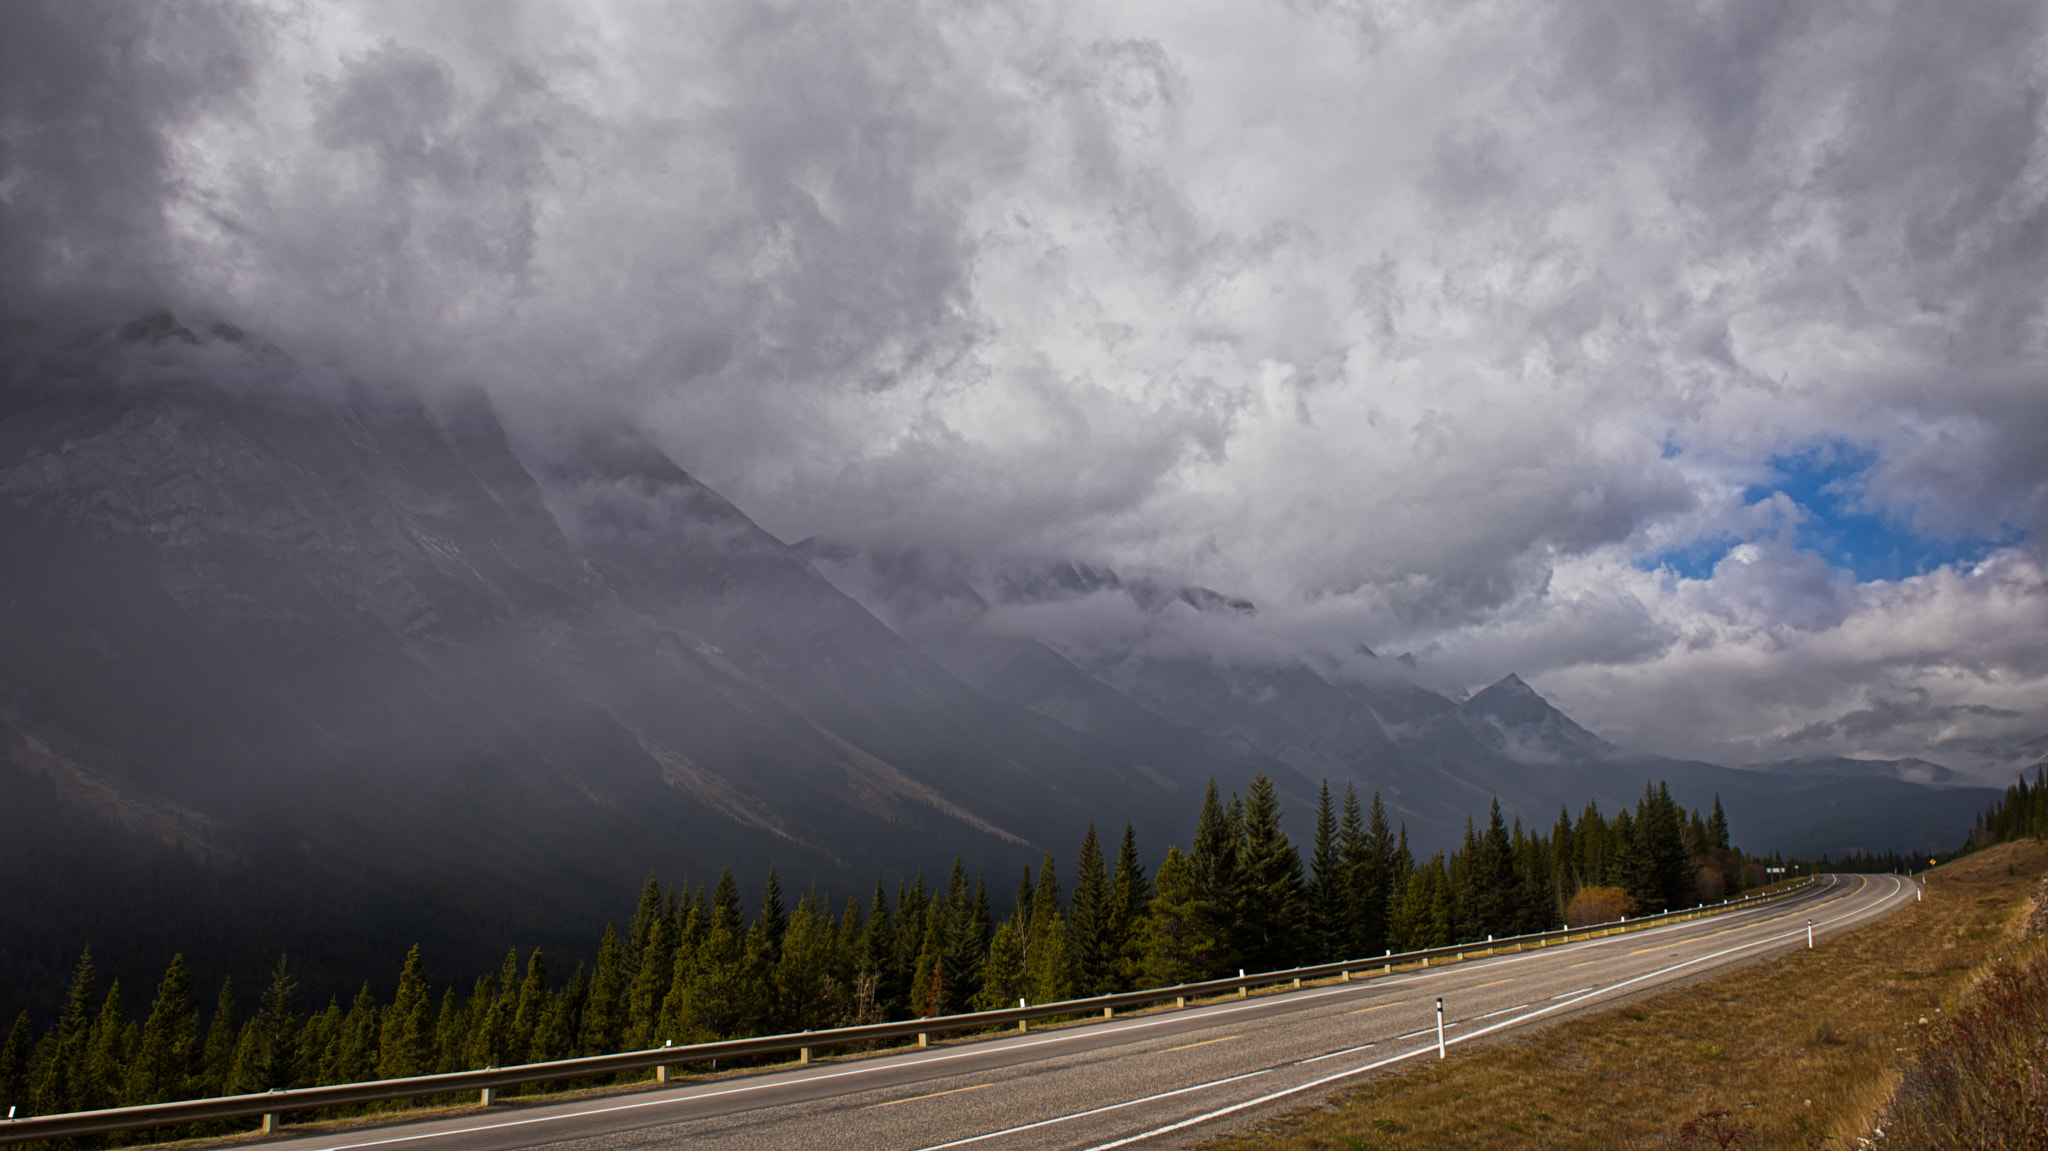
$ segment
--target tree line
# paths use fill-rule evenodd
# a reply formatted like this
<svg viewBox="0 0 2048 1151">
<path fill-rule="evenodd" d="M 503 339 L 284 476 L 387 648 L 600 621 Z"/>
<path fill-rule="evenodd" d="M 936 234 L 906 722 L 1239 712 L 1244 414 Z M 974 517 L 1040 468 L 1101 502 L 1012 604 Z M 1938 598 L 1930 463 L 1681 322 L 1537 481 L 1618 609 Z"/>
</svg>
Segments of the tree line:
<svg viewBox="0 0 2048 1151">
<path fill-rule="evenodd" d="M 2048 838 L 2048 763 L 2037 768 L 2035 782 L 2030 786 L 2023 773 L 1986 812 L 1978 817 L 1964 849 L 1969 850 L 2019 838 Z"/>
<path fill-rule="evenodd" d="M 1283 830 L 1276 789 L 1262 774 L 1226 802 L 1210 782 L 1187 851 L 1172 846 L 1150 876 L 1128 822 L 1112 854 L 1090 824 L 1066 884 L 1052 854 L 1023 871 L 1000 919 L 986 881 L 955 861 L 941 885 L 929 886 L 922 874 L 833 908 L 814 886 L 791 906 L 773 867 L 750 918 L 729 868 L 712 885 L 666 889 L 650 876 L 625 935 L 607 925 L 593 955 L 563 978 L 541 952 L 509 952 L 499 970 L 435 993 L 417 945 L 406 955 L 389 999 L 366 980 L 352 999 L 305 1008 L 288 957 L 280 956 L 251 1014 L 241 1018 L 231 978 L 202 1017 L 182 954 L 173 956 L 145 1011 L 132 1013 L 118 980 L 100 994 L 89 948 L 79 960 L 62 1013 L 39 1034 L 24 1011 L 0 1044 L 0 1105 L 39 1114 L 463 1070 L 715 1040 L 1043 1002 L 1474 941 L 1719 900 L 1749 883 L 1749 860 L 1732 847 L 1718 797 L 1709 816 L 1682 810 L 1661 782 L 1610 818 L 1589 802 L 1576 819 L 1564 809 L 1547 835 L 1504 820 L 1497 800 L 1483 829 L 1468 818 L 1461 847 L 1418 861 L 1376 792 L 1367 806 L 1348 785 L 1340 802 L 1323 785 L 1306 861 Z"/>
</svg>

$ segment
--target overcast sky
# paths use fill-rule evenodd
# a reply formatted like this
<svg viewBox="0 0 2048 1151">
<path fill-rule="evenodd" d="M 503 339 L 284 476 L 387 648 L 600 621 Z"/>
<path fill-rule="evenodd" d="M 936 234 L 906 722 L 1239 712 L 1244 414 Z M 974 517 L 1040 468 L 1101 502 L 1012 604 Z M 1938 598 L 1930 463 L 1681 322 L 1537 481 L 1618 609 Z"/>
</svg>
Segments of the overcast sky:
<svg viewBox="0 0 2048 1151">
<path fill-rule="evenodd" d="M 1412 651 L 1431 682 L 1468 689 L 1515 670 L 1590 727 L 1630 747 L 1735 760 L 1840 752 L 1902 756 L 2048 732 L 2048 38 L 2040 0 L 1341 2 L 854 2 L 178 4 L 10 3 L 0 49 L 0 284 L 9 318 L 80 322 L 161 305 L 222 315 L 295 352 L 367 376 L 484 385 L 527 421 L 619 413 L 650 428 L 680 461 L 780 536 L 1066 555 L 1184 578 L 1255 600 L 1268 641 Z"/>
</svg>

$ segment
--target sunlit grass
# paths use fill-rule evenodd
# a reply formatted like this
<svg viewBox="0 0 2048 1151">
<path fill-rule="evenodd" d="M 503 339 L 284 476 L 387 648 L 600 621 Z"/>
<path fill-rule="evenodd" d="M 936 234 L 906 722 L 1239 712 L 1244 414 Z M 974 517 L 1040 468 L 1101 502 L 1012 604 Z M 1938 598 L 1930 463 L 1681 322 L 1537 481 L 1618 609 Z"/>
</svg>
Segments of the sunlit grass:
<svg viewBox="0 0 2048 1151">
<path fill-rule="evenodd" d="M 1935 871 L 1926 899 L 1873 924 L 1763 963 L 1477 1049 L 1455 1050 L 1450 1060 L 1396 1068 L 1318 1108 L 1297 1112 L 1211 1145 L 1219 1151 L 1305 1151 L 1422 1148 L 1856 1147 L 1877 1123 L 1905 1068 L 1972 982 L 1972 969 L 2013 944 L 2012 927 L 2037 876 L 2048 870 L 2048 846 L 2029 842 L 2001 845 Z"/>
</svg>

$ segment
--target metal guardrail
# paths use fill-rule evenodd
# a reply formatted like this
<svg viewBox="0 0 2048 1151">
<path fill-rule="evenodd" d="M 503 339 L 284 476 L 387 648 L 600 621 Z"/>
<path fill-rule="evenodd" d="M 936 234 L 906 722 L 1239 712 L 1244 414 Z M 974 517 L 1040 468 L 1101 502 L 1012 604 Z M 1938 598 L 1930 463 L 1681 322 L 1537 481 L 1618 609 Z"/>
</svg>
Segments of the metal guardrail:
<svg viewBox="0 0 2048 1151">
<path fill-rule="evenodd" d="M 0 1120 L 0 1144 L 237 1118 L 263 1117 L 263 1131 L 277 1131 L 286 1112 L 477 1091 L 484 1106 L 493 1103 L 498 1089 L 534 1083 L 656 1069 L 664 1082 L 669 1067 L 732 1058 L 797 1051 L 806 1063 L 815 1049 L 913 1037 L 922 1048 L 934 1034 L 1016 1025 L 1023 1030 L 1031 1020 L 1063 1016 L 1112 1016 L 1116 1010 L 1174 1000 L 1178 1008 L 1193 999 L 1236 991 L 1242 998 L 1255 988 L 1290 982 L 1378 973 L 1446 958 L 1459 962 L 1467 957 L 1593 938 L 1757 906 L 1802 891 L 1815 881 L 1812 877 L 1778 892 L 1635 919 L 1351 960 L 1045 1004 L 809 1032 L 774 1035 L 479 1070 Z"/>
</svg>

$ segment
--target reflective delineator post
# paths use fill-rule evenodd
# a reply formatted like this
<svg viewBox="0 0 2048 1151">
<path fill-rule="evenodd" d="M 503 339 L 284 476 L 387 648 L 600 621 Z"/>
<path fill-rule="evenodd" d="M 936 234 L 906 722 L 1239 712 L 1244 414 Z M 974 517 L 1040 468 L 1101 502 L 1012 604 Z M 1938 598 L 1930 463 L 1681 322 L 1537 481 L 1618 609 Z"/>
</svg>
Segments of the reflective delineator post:
<svg viewBox="0 0 2048 1151">
<path fill-rule="evenodd" d="M 1806 922 L 1807 945 L 1810 950 L 1813 946 L 1813 937 L 1812 922 L 1810 918 Z"/>
<path fill-rule="evenodd" d="M 1436 1025 L 1439 1057 L 1441 1061 L 1445 1056 L 1444 1020 L 1443 1005 L 1443 999 L 1439 996 L 1436 1001 Z"/>
</svg>

